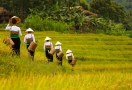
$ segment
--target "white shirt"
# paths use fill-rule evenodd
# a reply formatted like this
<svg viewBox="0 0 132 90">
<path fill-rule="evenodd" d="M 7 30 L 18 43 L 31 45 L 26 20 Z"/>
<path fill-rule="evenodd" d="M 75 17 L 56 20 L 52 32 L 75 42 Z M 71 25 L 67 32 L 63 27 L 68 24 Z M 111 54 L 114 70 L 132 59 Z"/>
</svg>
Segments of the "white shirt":
<svg viewBox="0 0 132 90">
<path fill-rule="evenodd" d="M 73 60 L 74 58 L 74 57 L 73 53 L 68 53 L 67 55 L 66 53 L 66 58 L 68 61 L 68 57 L 71 56 L 72 56 Z"/>
<path fill-rule="evenodd" d="M 53 47 L 53 46 L 52 42 L 45 42 L 44 45 L 44 52 L 45 50 L 45 46 L 47 45 L 51 46 L 52 49 Z"/>
<path fill-rule="evenodd" d="M 54 47 L 56 48 L 54 49 L 60 50 L 62 53 L 62 47 L 58 45 Z"/>
<path fill-rule="evenodd" d="M 22 36 L 21 29 L 17 26 L 11 26 L 8 24 L 5 29 L 6 30 L 19 32 L 19 36 Z"/>
<path fill-rule="evenodd" d="M 35 39 L 34 34 L 30 33 L 28 34 L 26 34 L 24 38 L 24 42 L 27 43 L 26 39 L 31 38 L 33 39 L 33 42 L 35 42 Z"/>
</svg>

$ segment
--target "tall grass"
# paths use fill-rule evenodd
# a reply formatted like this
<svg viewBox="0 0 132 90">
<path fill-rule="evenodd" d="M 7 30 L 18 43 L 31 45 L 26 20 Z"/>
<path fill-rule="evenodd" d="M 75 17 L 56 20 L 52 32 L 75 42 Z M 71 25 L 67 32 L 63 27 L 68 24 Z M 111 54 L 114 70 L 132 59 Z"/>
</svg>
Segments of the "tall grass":
<svg viewBox="0 0 132 90">
<path fill-rule="evenodd" d="M 29 60 L 28 61 L 27 49 L 26 51 L 26 46 L 23 42 L 24 35 L 27 34 L 23 31 L 22 30 L 23 35 L 21 38 L 21 57 L 19 58 L 10 56 L 11 49 L 4 44 L 2 42 L 3 38 L 8 35 L 9 35 L 9 32 L 5 31 L 1 31 L 0 34 L 1 35 L 0 40 L 0 86 L 1 84 L 0 90 L 103 90 L 116 90 L 114 89 L 121 90 L 131 90 L 132 88 L 132 84 L 131 86 L 132 80 L 131 76 L 132 74 L 132 60 L 132 45 L 131 38 L 130 38 L 126 36 L 113 36 L 101 34 L 61 34 L 53 31 L 49 31 L 41 32 L 35 31 L 34 34 L 36 38 L 38 46 L 37 47 L 35 53 L 35 61 L 33 62 Z M 47 62 L 43 48 L 44 40 L 46 36 L 47 36 L 51 37 L 53 45 L 55 46 L 56 41 L 60 41 L 62 44 L 62 49 L 64 53 L 65 55 L 65 53 L 67 49 L 71 49 L 73 51 L 74 55 L 77 60 L 77 63 L 75 67 L 74 66 L 74 71 L 71 71 L 71 67 L 66 60 L 64 55 L 63 60 L 63 66 L 59 66 L 57 65 L 57 61 L 54 54 L 54 59 L 53 63 L 47 63 Z"/>
<path fill-rule="evenodd" d="M 25 75 L 21 76 L 22 75 L 17 75 L 14 77 L 15 74 L 13 74 L 7 78 L 4 78 L 0 79 L 1 90 L 35 90 L 116 90 L 131 90 L 132 84 L 131 86 L 132 80 L 131 73 L 119 73 L 115 72 L 108 74 L 110 73 L 100 73 L 94 74 L 92 71 L 91 74 L 83 74 L 69 75 L 65 74 L 51 75 L 46 76 L 42 75 L 35 76 L 32 74 L 28 75 L 30 76 Z"/>
</svg>

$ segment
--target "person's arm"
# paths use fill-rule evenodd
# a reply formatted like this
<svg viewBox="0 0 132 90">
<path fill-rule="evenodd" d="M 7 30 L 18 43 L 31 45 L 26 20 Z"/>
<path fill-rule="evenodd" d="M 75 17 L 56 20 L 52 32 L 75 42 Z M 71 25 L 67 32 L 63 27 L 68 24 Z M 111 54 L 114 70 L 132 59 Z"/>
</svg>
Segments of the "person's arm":
<svg viewBox="0 0 132 90">
<path fill-rule="evenodd" d="M 72 57 L 74 60 L 74 56 L 72 52 Z"/>
<path fill-rule="evenodd" d="M 24 38 L 24 43 L 26 43 L 26 35 Z"/>
<path fill-rule="evenodd" d="M 33 35 L 32 33 L 33 42 L 36 42 L 35 39 L 34 33 Z"/>
<path fill-rule="evenodd" d="M 66 54 L 66 58 L 68 61 L 68 56 Z"/>
<path fill-rule="evenodd" d="M 60 45 L 60 50 L 62 53 L 62 47 Z"/>
<path fill-rule="evenodd" d="M 7 30 L 11 30 L 11 28 L 10 24 L 7 24 L 6 28 L 4 29 Z"/>
<path fill-rule="evenodd" d="M 45 52 L 45 42 L 43 47 L 44 49 Z"/>
<path fill-rule="evenodd" d="M 53 48 L 53 45 L 51 41 L 51 48 Z"/>
<path fill-rule="evenodd" d="M 19 30 L 19 36 L 22 36 L 22 33 L 20 27 Z"/>
</svg>

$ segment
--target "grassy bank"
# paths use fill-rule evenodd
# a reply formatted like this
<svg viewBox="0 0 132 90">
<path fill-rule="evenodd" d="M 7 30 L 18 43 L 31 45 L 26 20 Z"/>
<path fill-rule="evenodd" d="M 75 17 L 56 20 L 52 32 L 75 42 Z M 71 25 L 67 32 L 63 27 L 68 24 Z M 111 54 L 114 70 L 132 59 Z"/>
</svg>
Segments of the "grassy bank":
<svg viewBox="0 0 132 90">
<path fill-rule="evenodd" d="M 132 43 L 131 41 L 132 39 L 126 36 L 112 36 L 100 34 L 62 34 L 55 32 L 51 31 L 41 32 L 34 32 L 37 42 L 38 45 L 36 49 L 35 56 L 35 61 L 31 62 L 28 58 L 26 47 L 23 41 L 24 35 L 27 34 L 23 31 L 23 35 L 21 38 L 21 58 L 17 58 L 17 57 L 12 58 L 10 54 L 9 54 L 11 51 L 9 47 L 2 43 L 2 41 L 4 37 L 9 35 L 9 31 L 1 31 L 0 34 L 0 69 L 0 86 L 1 84 L 0 90 L 46 90 L 44 89 L 51 90 L 105 90 L 131 90 L 132 88 L 132 84 L 131 86 L 132 80 L 131 76 L 132 74 Z M 61 67 L 57 65 L 57 61 L 54 55 L 54 62 L 52 63 L 47 63 L 46 60 L 45 54 L 43 50 L 43 48 L 44 40 L 46 36 L 48 36 L 52 38 L 51 42 L 55 45 L 56 42 L 59 41 L 62 43 L 62 48 L 64 53 L 65 55 L 65 53 L 67 49 L 71 49 L 73 51 L 74 55 L 77 60 L 77 63 L 73 72 L 69 69 L 71 68 L 68 64 L 66 60 L 64 55 L 63 60 L 63 66 Z"/>
</svg>

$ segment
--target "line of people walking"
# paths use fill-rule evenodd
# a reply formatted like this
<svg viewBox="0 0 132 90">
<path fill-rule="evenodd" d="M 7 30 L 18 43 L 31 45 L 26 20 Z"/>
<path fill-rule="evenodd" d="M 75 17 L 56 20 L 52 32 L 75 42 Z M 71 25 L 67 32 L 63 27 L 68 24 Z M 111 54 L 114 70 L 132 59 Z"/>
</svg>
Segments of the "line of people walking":
<svg viewBox="0 0 132 90">
<path fill-rule="evenodd" d="M 56 43 L 54 48 L 53 49 L 53 45 L 51 41 L 50 40 L 52 39 L 47 36 L 45 39 L 44 47 L 44 51 L 48 62 L 53 62 L 53 56 L 55 52 L 56 54 L 56 58 L 58 61 L 58 65 L 62 65 L 62 63 L 63 55 L 64 55 L 62 51 L 61 43 L 58 41 Z M 60 53 L 61 53 L 61 55 L 57 55 Z"/>
<path fill-rule="evenodd" d="M 63 55 L 63 53 L 61 44 L 63 44 L 61 42 L 57 41 L 54 48 L 53 49 L 53 45 L 51 41 L 51 38 L 47 36 L 45 39 L 44 47 L 44 51 L 48 62 L 53 62 L 53 58 L 54 52 L 56 57 L 56 58 L 58 62 L 58 65 L 62 66 L 63 60 L 64 53 Z M 72 71 L 73 69 L 73 68 L 76 63 L 76 61 L 73 54 L 71 50 L 68 49 L 66 52 L 66 60 L 68 60 L 68 62 L 72 67 Z"/>
<path fill-rule="evenodd" d="M 20 36 L 22 36 L 22 33 L 20 27 L 17 26 L 17 22 L 18 23 L 22 20 L 19 17 L 15 16 L 13 16 L 9 21 L 8 25 L 6 26 L 5 30 L 9 30 L 10 32 L 10 40 L 12 40 L 14 44 L 13 43 L 11 47 L 12 49 L 12 56 L 16 56 L 20 57 L 20 46 L 21 42 L 20 40 Z M 54 48 L 53 45 L 51 41 L 51 40 L 52 39 L 47 36 L 45 39 L 44 46 L 43 46 L 45 54 L 46 57 L 48 62 L 53 62 L 53 57 L 54 53 L 55 53 L 57 61 L 58 61 L 58 65 L 62 66 L 64 53 L 63 53 L 61 45 L 62 43 L 58 41 L 56 43 Z M 37 46 L 34 34 L 33 33 L 34 31 L 30 28 L 29 28 L 24 32 L 28 32 L 27 33 L 24 38 L 24 42 L 26 45 L 26 47 L 28 52 L 28 56 L 31 60 L 35 61 L 34 60 L 35 49 Z M 75 61 L 73 64 L 73 60 L 76 61 L 73 54 L 71 50 L 68 49 L 66 52 L 66 59 L 67 59 L 69 64 L 73 67 L 75 65 Z"/>
</svg>

